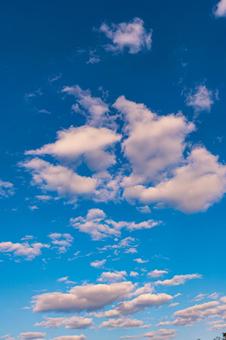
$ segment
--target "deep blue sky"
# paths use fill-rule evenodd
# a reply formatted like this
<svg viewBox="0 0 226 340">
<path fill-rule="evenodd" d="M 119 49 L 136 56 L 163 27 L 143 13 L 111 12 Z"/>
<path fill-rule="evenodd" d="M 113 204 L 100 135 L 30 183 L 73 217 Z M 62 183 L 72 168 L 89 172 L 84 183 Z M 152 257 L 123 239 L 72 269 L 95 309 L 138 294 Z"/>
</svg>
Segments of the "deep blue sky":
<svg viewBox="0 0 226 340">
<path fill-rule="evenodd" d="M 84 334 L 91 340 L 118 339 L 122 336 L 148 333 L 160 329 L 157 322 L 173 319 L 173 312 L 210 300 L 192 301 L 198 294 L 209 294 L 216 292 L 219 296 L 213 301 L 219 301 L 226 293 L 225 255 L 226 222 L 224 193 L 204 211 L 192 212 L 179 211 L 173 205 L 161 206 L 150 203 L 150 212 L 143 214 L 138 209 L 144 205 L 141 201 L 131 202 L 123 198 L 101 202 L 91 199 L 81 198 L 75 203 L 69 198 L 47 190 L 32 182 L 32 173 L 20 163 L 32 158 L 26 156 L 24 151 L 37 149 L 48 143 L 54 143 L 57 131 L 83 125 L 85 117 L 74 112 L 71 107 L 77 99 L 62 93 L 64 86 L 79 85 L 81 89 L 89 89 L 93 97 L 100 97 L 111 106 L 121 94 L 131 101 L 144 104 L 159 117 L 182 112 L 185 118 L 194 122 L 197 129 L 186 138 L 185 163 L 192 146 L 205 146 L 209 153 L 219 156 L 218 162 L 224 167 L 226 159 L 226 112 L 226 19 L 216 17 L 213 12 L 216 1 L 209 0 L 117 1 L 86 1 L 8 1 L 0 5 L 0 39 L 1 43 L 0 64 L 1 96 L 0 153 L 1 157 L 0 180 L 13 183 L 14 192 L 1 197 L 0 204 L 1 242 L 23 243 L 24 235 L 33 235 L 35 239 L 27 242 L 41 242 L 49 245 L 49 249 L 43 249 L 40 255 L 30 260 L 11 251 L 0 253 L 1 278 L 0 282 L 1 302 L 0 337 L 9 334 L 16 338 L 21 332 L 34 331 L 47 332 L 47 340 L 62 335 L 75 335 Z M 156 287 L 156 291 L 173 295 L 181 293 L 174 301 L 180 304 L 174 307 L 148 308 L 128 317 L 145 321 L 149 328 L 110 330 L 96 327 L 103 319 L 94 319 L 95 327 L 87 330 L 47 329 L 33 325 L 45 316 L 58 315 L 33 313 L 30 307 L 33 296 L 43 292 L 68 291 L 68 286 L 56 280 L 66 275 L 78 285 L 89 283 L 98 284 L 98 278 L 104 271 L 138 271 L 138 278 L 126 278 L 141 286 L 152 281 L 145 273 L 155 269 L 168 270 L 167 279 L 175 275 L 200 274 L 203 279 L 193 280 L 178 286 Z M 138 222 L 148 220 L 162 221 L 160 225 L 152 230 L 124 231 L 121 238 L 134 237 L 138 245 L 138 254 L 113 254 L 111 250 L 103 254 L 98 249 L 103 246 L 117 244 L 121 241 L 111 238 L 95 241 L 90 236 L 72 228 L 69 219 L 84 215 L 92 208 L 103 209 L 107 216 L 116 221 Z M 131 55 L 126 49 L 115 54 L 105 50 L 105 44 L 110 41 L 98 30 L 103 21 L 109 25 L 130 22 L 136 17 L 142 19 L 147 32 L 152 31 L 152 47 Z M 222 330 L 210 330 L 210 319 L 204 318 L 190 327 L 164 326 L 177 331 L 176 339 L 190 340 L 200 338 L 210 340 Z M 200 86 L 204 86 L 214 99 L 210 109 L 197 111 L 186 103 L 186 98 Z M 69 249 L 62 254 L 54 247 L 48 235 L 53 232 L 71 234 L 74 239 Z M 115 152 L 118 160 L 113 172 L 118 172 L 125 160 L 118 145 Z M 107 263 L 103 269 L 91 268 L 90 262 L 107 258 Z M 39 158 L 68 167 L 66 162 L 48 155 Z M 101 60 L 96 64 L 86 63 L 92 50 Z M 80 175 L 89 176 L 90 170 L 83 164 L 79 166 Z M 53 199 L 41 202 L 36 195 L 50 195 Z M 137 264 L 135 258 L 147 259 L 149 263 Z M 226 173 L 222 183 L 222 191 L 226 192 Z M 121 115 L 118 121 L 120 127 L 125 123 Z M 82 256 L 74 260 L 74 255 L 78 250 Z M 59 315 L 67 317 L 72 315 L 63 313 Z"/>
</svg>

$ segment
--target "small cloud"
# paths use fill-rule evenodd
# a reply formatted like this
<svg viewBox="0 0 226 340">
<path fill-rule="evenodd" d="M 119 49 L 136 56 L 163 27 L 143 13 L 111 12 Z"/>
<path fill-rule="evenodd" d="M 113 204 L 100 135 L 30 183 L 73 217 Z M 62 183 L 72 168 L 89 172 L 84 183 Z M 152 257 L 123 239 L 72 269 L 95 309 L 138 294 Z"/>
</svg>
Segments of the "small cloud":
<svg viewBox="0 0 226 340">
<path fill-rule="evenodd" d="M 225 17 L 226 15 L 226 0 L 220 0 L 216 6 L 214 10 L 214 13 L 216 17 Z"/>
</svg>

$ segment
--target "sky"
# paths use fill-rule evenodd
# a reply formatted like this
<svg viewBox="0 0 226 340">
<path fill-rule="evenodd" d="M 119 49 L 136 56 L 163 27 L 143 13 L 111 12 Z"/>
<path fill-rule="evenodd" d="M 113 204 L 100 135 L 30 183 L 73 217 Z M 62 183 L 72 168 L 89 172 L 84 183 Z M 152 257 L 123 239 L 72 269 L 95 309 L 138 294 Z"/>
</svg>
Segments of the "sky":
<svg viewBox="0 0 226 340">
<path fill-rule="evenodd" d="M 0 57 L 1 92 L 0 156 L 0 218 L 1 228 L 0 251 L 1 291 L 0 340 L 106 340 L 140 339 L 155 340 L 210 340 L 226 331 L 225 211 L 226 175 L 226 83 L 226 0 L 120 1 L 116 0 L 38 1 L 6 1 L 0 5 L 1 50 Z"/>
</svg>

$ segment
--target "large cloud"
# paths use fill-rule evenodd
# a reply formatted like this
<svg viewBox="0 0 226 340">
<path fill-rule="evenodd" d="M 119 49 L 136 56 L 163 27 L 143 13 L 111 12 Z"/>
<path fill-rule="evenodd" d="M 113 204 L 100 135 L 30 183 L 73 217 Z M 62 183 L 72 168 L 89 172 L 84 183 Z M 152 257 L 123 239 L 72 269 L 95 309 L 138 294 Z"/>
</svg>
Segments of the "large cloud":
<svg viewBox="0 0 226 340">
<path fill-rule="evenodd" d="M 113 154 L 106 151 L 106 148 L 108 148 L 112 145 L 120 140 L 121 136 L 115 133 L 111 130 L 106 128 L 97 128 L 90 126 L 85 125 L 80 127 L 72 127 L 66 130 L 59 131 L 57 135 L 57 139 L 55 143 L 47 144 L 40 148 L 41 149 L 27 151 L 26 154 L 29 155 L 52 155 L 52 156 L 74 160 L 78 159 L 82 157 L 87 161 L 91 168 L 100 169 L 104 169 L 115 163 L 115 157 Z"/>
<path fill-rule="evenodd" d="M 150 180 L 155 181 L 163 176 L 164 171 L 173 166 L 182 160 L 185 146 L 185 139 L 188 134 L 194 130 L 194 125 L 187 122 L 184 116 L 178 115 L 158 116 L 149 110 L 142 104 L 138 104 L 128 100 L 123 96 L 118 98 L 114 105 L 116 109 L 123 113 L 127 123 L 126 130 L 128 137 L 123 144 L 123 148 L 125 155 L 130 162 L 133 170 L 132 174 L 125 182 L 126 185 L 132 185 L 144 183 L 150 181 Z"/>
<path fill-rule="evenodd" d="M 90 209 L 85 217 L 80 216 L 75 218 L 72 218 L 71 221 L 72 226 L 82 232 L 87 233 L 95 240 L 99 240 L 108 236 L 119 236 L 122 229 L 125 229 L 131 231 L 146 229 L 152 229 L 160 223 L 157 221 L 152 220 L 148 220 L 141 222 L 137 222 L 139 223 L 133 222 L 121 221 L 117 222 L 111 219 L 108 219 L 104 211 L 100 209 Z"/>
<path fill-rule="evenodd" d="M 226 166 L 219 163 L 218 158 L 202 147 L 198 147 L 193 150 L 183 166 L 181 166 L 174 170 L 174 174 L 171 178 L 164 180 L 155 186 L 150 187 L 148 188 L 142 185 L 135 186 L 126 188 L 125 193 L 126 197 L 132 199 L 138 199 L 146 203 L 153 203 L 160 202 L 178 209 L 185 212 L 194 212 L 203 211 L 209 208 L 214 203 L 220 200 L 226 192 Z"/>
<path fill-rule="evenodd" d="M 82 176 L 79 175 L 68 168 L 60 165 L 53 165 L 46 161 L 42 160 L 38 158 L 33 159 L 22 164 L 25 168 L 31 170 L 33 175 L 33 179 L 34 183 L 38 185 L 44 189 L 52 191 L 56 191 L 60 195 L 72 195 L 73 197 L 79 195 L 88 195 L 95 192 L 97 182 L 94 178 Z"/>
<path fill-rule="evenodd" d="M 101 284 L 92 284 L 80 286 L 76 286 L 67 293 L 55 292 L 42 294 L 35 297 L 34 300 L 34 306 L 33 310 L 36 312 L 45 312 L 49 311 L 62 312 L 78 312 L 87 310 L 88 311 L 96 310 L 108 305 L 109 305 L 118 300 L 124 298 L 133 290 L 134 286 L 131 282 L 121 282 L 123 283 Z"/>
<path fill-rule="evenodd" d="M 217 5 L 215 9 L 215 13 L 214 11 L 216 17 L 225 17 L 226 15 L 226 0 L 220 0 Z"/>
<path fill-rule="evenodd" d="M 129 53 L 134 54 L 139 52 L 144 49 L 150 49 L 152 42 L 152 32 L 147 32 L 144 26 L 144 22 L 139 18 L 134 18 L 132 21 L 127 23 L 125 22 L 117 24 L 113 24 L 109 26 L 105 23 L 102 24 L 100 28 L 100 32 L 104 33 L 107 38 L 111 40 L 111 44 L 106 45 L 106 49 L 113 52 L 121 52 L 124 50 L 128 50 Z"/>
</svg>

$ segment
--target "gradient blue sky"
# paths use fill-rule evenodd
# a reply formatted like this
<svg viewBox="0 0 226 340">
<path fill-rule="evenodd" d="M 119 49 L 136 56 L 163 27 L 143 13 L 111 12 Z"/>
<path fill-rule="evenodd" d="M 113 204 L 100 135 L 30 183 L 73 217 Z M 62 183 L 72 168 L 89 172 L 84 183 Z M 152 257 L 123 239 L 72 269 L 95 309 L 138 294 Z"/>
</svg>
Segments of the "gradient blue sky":
<svg viewBox="0 0 226 340">
<path fill-rule="evenodd" d="M 1 50 L 0 57 L 1 95 L 0 153 L 1 157 L 0 178 L 0 218 L 1 224 L 0 261 L 1 278 L 0 282 L 1 302 L 0 334 L 2 338 L 78 340 L 110 340 L 130 338 L 164 340 L 212 339 L 226 328 L 226 315 L 222 312 L 226 306 L 225 238 L 226 148 L 226 84 L 226 3 L 209 0 L 135 1 L 100 0 L 32 1 L 23 0 L 2 2 L 0 13 Z M 56 307 L 45 310 L 37 307 L 38 301 L 55 292 L 66 293 L 73 287 L 113 288 L 117 285 L 133 285 L 127 295 L 104 305 L 102 309 L 74 307 L 73 312 L 65 307 L 63 311 Z M 127 315 L 122 313 L 110 322 L 142 320 L 146 326 L 137 327 L 105 328 L 103 322 L 110 320 L 95 313 L 117 308 L 143 295 L 135 290 L 146 286 L 146 298 L 152 300 L 166 293 L 170 300 L 157 306 L 150 302 Z M 48 317 L 76 318 L 93 318 L 93 325 L 84 329 L 67 329 L 63 325 L 53 328 L 36 325 Z M 105 172 L 106 180 L 99 178 L 100 188 L 86 189 L 88 194 L 77 194 L 77 182 L 73 183 L 73 173 L 92 181 Z M 58 151 L 59 131 L 69 135 L 70 131 L 83 131 L 85 143 L 74 135 Z M 95 149 L 94 144 L 102 135 L 103 129 L 115 137 L 121 134 L 121 139 Z M 90 232 L 102 224 L 108 225 L 115 234 L 96 237 Z M 189 307 L 199 308 L 197 313 L 181 318 L 183 324 L 176 325 L 177 313 Z M 91 104 L 92 100 L 108 107 L 97 121 Z M 158 194 L 158 186 L 175 181 L 167 194 Z M 175 173 L 189 166 L 189 175 L 178 182 Z M 86 233 L 83 228 L 88 210 L 94 214 Z M 137 103 L 145 105 L 151 118 L 147 123 Z M 120 275 L 121 279 L 107 278 L 100 281 L 100 275 L 107 272 Z M 142 194 L 136 192 L 137 184 L 148 195 L 150 189 L 152 198 L 142 200 Z M 115 155 L 115 163 L 98 168 L 110 155 Z M 137 37 L 132 27 L 126 34 L 124 30 L 137 24 L 142 33 Z M 131 177 L 129 185 L 125 184 L 126 178 L 137 172 L 142 177 L 137 180 Z M 134 124 L 141 124 L 145 137 L 138 135 Z M 114 181 L 114 193 L 104 191 L 110 181 Z M 88 141 L 85 136 L 93 128 L 97 134 Z M 162 335 L 161 329 L 172 329 L 172 337 Z M 51 143 L 55 151 L 43 151 L 42 147 Z M 96 260 L 105 262 L 98 269 L 91 265 Z M 154 174 L 150 175 L 158 158 L 161 162 Z M 164 270 L 166 274 L 154 276 L 153 270 Z M 31 161 L 38 158 L 42 165 L 32 165 Z M 195 151 L 199 152 L 193 164 L 191 158 Z M 171 127 L 167 127 L 169 116 L 174 120 Z M 209 306 L 195 307 L 211 302 L 212 313 Z M 95 157 L 94 165 L 89 163 L 89 157 Z M 183 125 L 173 132 L 177 122 Z M 134 111 L 139 113 L 134 123 Z M 72 219 L 79 218 L 75 227 Z M 137 276 L 130 275 L 131 271 L 137 272 Z M 126 141 L 131 153 L 126 151 Z M 74 147 L 78 150 L 67 154 Z M 121 245 L 126 238 L 126 247 Z"/>
</svg>

